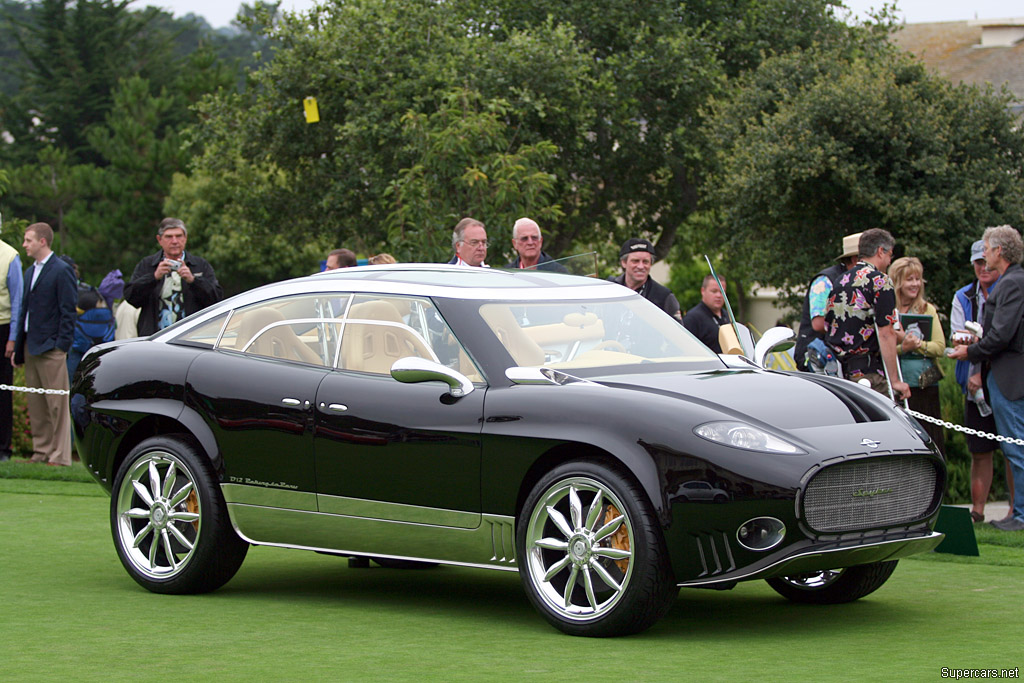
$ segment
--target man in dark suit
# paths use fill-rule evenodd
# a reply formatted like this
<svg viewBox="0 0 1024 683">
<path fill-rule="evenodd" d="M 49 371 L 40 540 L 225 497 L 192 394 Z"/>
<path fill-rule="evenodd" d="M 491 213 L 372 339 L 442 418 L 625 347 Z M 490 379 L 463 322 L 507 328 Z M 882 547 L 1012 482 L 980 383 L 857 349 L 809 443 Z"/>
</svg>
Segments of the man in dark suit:
<svg viewBox="0 0 1024 683">
<path fill-rule="evenodd" d="M 992 289 L 984 309 L 983 336 L 973 344 L 956 346 L 950 357 L 975 363 L 986 363 L 989 368 L 985 381 L 988 401 L 992 408 L 999 434 L 1018 439 L 1024 437 L 1024 270 L 1020 265 L 1024 252 L 1024 243 L 1016 230 L 1007 225 L 986 229 L 983 236 L 986 267 L 999 273 L 999 279 Z M 1014 483 L 1014 495 L 1011 518 L 989 522 L 996 528 L 1007 531 L 1024 530 L 1024 447 L 1011 443 L 1002 443 L 1002 450 L 1011 467 Z"/>
<path fill-rule="evenodd" d="M 77 288 L 74 270 L 52 252 L 53 229 L 46 223 L 34 223 L 26 229 L 23 246 L 29 259 L 35 262 L 25 270 L 22 305 L 23 321 L 19 326 L 14 352 L 14 363 L 25 365 L 26 386 L 68 391 L 69 381 L 66 366 L 66 355 L 72 343 L 76 314 Z M 67 395 L 28 393 L 28 408 L 33 438 L 33 462 L 44 462 L 56 466 L 69 466 L 71 462 L 71 431 L 68 399 Z"/>
</svg>

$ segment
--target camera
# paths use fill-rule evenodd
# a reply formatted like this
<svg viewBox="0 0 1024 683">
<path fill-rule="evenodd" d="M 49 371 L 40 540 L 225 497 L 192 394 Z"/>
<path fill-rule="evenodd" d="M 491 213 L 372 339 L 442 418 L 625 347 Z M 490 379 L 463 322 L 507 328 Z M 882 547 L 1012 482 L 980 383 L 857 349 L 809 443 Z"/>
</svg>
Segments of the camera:
<svg viewBox="0 0 1024 683">
<path fill-rule="evenodd" d="M 171 259 L 167 259 L 167 263 L 168 263 L 171 270 L 177 272 L 182 264 L 182 261 L 178 260 Z"/>
</svg>

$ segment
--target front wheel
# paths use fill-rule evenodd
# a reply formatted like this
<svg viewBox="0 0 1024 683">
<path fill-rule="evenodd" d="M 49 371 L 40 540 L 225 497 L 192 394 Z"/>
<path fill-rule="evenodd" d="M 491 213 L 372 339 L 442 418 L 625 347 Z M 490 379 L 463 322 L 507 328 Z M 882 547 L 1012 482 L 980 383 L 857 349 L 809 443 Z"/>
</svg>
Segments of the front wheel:
<svg viewBox="0 0 1024 683">
<path fill-rule="evenodd" d="M 603 463 L 588 460 L 563 463 L 541 478 L 529 494 L 517 523 L 516 543 L 522 581 L 532 603 L 553 626 L 571 635 L 604 637 L 637 633 L 649 627 L 667 611 L 679 590 L 673 581 L 660 531 L 650 506 L 639 486 L 617 470 Z"/>
<path fill-rule="evenodd" d="M 211 465 L 186 435 L 148 438 L 135 447 L 119 468 L 112 491 L 111 508 L 111 526 L 113 538 L 120 560 L 133 579 L 148 590 L 159 593 L 183 594 L 208 592 L 217 589 L 233 577 L 246 555 L 248 544 L 235 533 L 229 521 L 226 506 Z"/>
<path fill-rule="evenodd" d="M 854 601 L 873 592 L 882 586 L 895 570 L 897 560 L 837 569 L 826 570 L 776 578 L 766 579 L 767 583 L 777 592 L 791 601 L 812 604 L 836 604 Z"/>
</svg>

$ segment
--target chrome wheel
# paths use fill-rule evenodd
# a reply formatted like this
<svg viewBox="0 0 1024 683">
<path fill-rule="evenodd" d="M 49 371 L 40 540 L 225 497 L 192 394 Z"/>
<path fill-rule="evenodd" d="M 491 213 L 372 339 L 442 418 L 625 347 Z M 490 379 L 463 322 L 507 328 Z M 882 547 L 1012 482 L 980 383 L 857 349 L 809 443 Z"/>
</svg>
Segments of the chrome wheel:
<svg viewBox="0 0 1024 683">
<path fill-rule="evenodd" d="M 531 581 L 549 609 L 572 621 L 588 621 L 598 618 L 612 610 L 627 588 L 633 572 L 634 529 L 623 504 L 610 489 L 592 478 L 579 476 L 563 479 L 548 488 L 534 507 L 526 531 L 526 563 Z"/>
<path fill-rule="evenodd" d="M 781 577 L 783 581 L 796 588 L 806 590 L 819 590 L 828 586 L 838 580 L 844 571 L 844 569 L 840 568 L 805 573 L 791 576 Z"/>
<path fill-rule="evenodd" d="M 178 457 L 168 452 L 150 451 L 133 463 L 121 480 L 116 495 L 116 536 L 124 557 L 139 574 L 152 579 L 167 579 L 183 571 L 193 557 L 201 527 L 203 509 L 196 488 L 195 477 Z"/>
</svg>

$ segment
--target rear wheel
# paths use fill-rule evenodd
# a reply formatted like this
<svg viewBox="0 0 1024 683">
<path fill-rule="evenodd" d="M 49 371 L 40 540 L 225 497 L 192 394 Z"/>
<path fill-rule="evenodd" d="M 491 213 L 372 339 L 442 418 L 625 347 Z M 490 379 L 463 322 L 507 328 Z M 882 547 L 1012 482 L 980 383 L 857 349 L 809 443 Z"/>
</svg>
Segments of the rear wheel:
<svg viewBox="0 0 1024 683">
<path fill-rule="evenodd" d="M 636 633 L 648 628 L 667 611 L 678 592 L 671 575 L 661 534 L 650 506 L 639 487 L 616 469 L 596 461 L 575 461 L 558 466 L 539 481 L 528 496 L 517 524 L 517 550 L 522 581 L 532 603 L 550 623 L 567 634 L 585 636 L 612 636 Z"/>
<path fill-rule="evenodd" d="M 898 561 L 889 561 L 838 569 L 826 570 L 776 578 L 767 579 L 767 583 L 780 594 L 795 602 L 815 604 L 835 604 L 853 601 L 872 593 L 884 584 L 894 571 Z"/>
<path fill-rule="evenodd" d="M 113 486 L 111 504 L 111 525 L 113 538 L 120 560 L 134 580 L 149 590 L 158 593 L 200 593 L 215 590 L 232 578 L 244 559 L 249 545 L 234 532 L 229 520 L 225 503 L 212 466 L 185 435 L 152 437 L 136 446 L 120 467 Z"/>
</svg>

